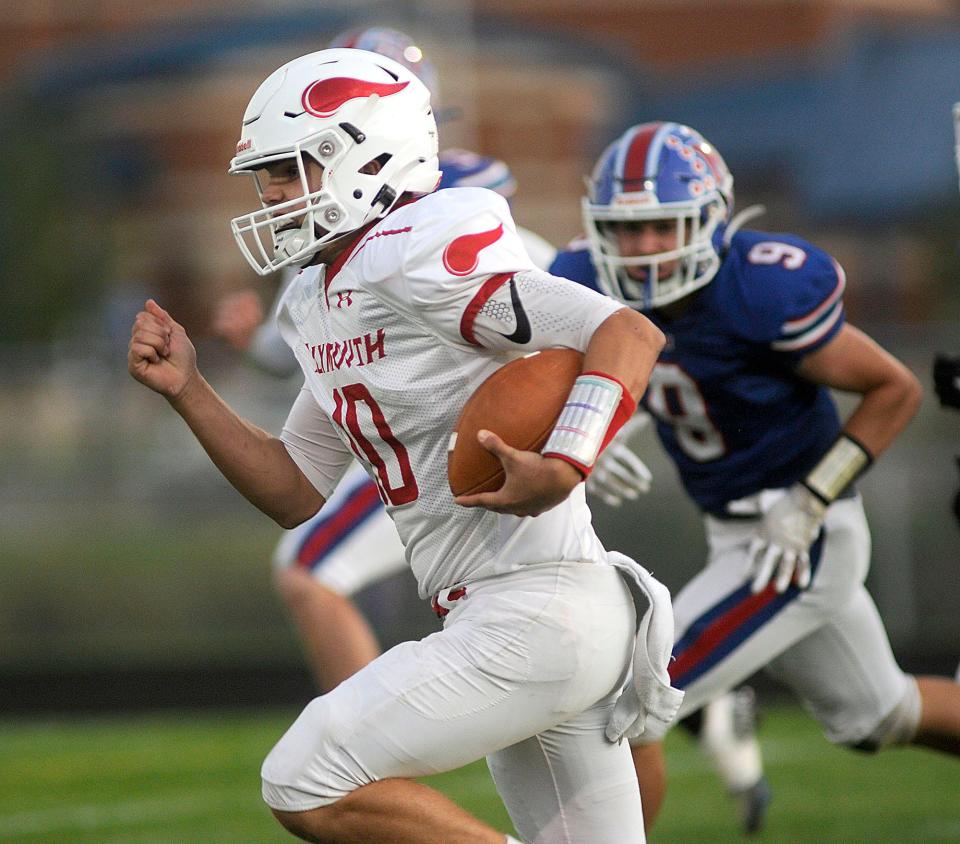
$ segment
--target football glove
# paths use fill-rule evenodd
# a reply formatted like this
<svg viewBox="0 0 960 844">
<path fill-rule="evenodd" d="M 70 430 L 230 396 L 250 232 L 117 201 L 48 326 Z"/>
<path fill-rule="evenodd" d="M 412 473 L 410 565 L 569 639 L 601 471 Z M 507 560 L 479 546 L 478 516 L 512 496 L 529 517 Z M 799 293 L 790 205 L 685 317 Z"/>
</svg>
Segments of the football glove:
<svg viewBox="0 0 960 844">
<path fill-rule="evenodd" d="M 634 415 L 621 429 L 598 457 L 593 470 L 586 482 L 587 491 L 601 499 L 607 506 L 620 507 L 625 499 L 634 500 L 641 494 L 649 493 L 652 482 L 652 473 L 646 465 L 635 453 L 629 441 L 646 428 L 650 420 L 649 414 L 641 412 Z"/>
<path fill-rule="evenodd" d="M 749 569 L 753 577 L 751 588 L 754 593 L 762 591 L 773 580 L 776 591 L 783 593 L 793 581 L 799 589 L 807 588 L 811 579 L 809 549 L 820 533 L 826 511 L 826 505 L 802 484 L 798 483 L 790 487 L 764 514 L 758 535 L 752 542 L 748 552 Z"/>
</svg>

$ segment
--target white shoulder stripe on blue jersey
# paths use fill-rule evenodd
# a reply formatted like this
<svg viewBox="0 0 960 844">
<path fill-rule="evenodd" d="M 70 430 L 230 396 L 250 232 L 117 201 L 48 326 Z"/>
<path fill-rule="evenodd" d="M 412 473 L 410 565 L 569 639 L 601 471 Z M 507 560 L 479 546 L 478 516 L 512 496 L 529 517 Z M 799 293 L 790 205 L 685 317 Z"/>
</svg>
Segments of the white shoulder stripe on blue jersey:
<svg viewBox="0 0 960 844">
<path fill-rule="evenodd" d="M 826 314 L 844 294 L 846 282 L 844 269 L 835 261 L 831 259 L 836 273 L 837 283 L 835 287 L 828 297 L 809 313 L 802 317 L 785 322 L 781 328 L 781 337 L 786 339 L 790 336 L 795 335 L 806 330 L 823 319 Z"/>
<path fill-rule="evenodd" d="M 832 308 L 822 315 L 822 319 L 806 331 L 798 335 L 771 343 L 771 348 L 778 351 L 797 351 L 813 345 L 829 332 L 839 320 L 843 313 L 842 300 L 836 302 Z"/>
</svg>

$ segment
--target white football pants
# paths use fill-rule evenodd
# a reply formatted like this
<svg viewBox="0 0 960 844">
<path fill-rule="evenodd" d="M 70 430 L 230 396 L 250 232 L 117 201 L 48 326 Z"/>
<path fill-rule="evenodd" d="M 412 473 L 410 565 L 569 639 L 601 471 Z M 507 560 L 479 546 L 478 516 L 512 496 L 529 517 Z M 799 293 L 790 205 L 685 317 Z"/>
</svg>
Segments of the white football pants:
<svg viewBox="0 0 960 844">
<path fill-rule="evenodd" d="M 670 671 L 674 685 L 686 691 L 679 717 L 684 717 L 762 668 L 793 689 L 833 742 L 855 744 L 867 737 L 907 694 L 910 682 L 897 664 L 876 608 L 864 586 L 872 544 L 860 497 L 839 500 L 828 508 L 823 536 L 812 548 L 813 578 L 806 591 L 791 586 L 781 595 L 771 586 L 757 595 L 751 594 L 747 550 L 760 522 L 706 518 L 709 553 L 707 565 L 674 598 L 677 639 Z"/>
<path fill-rule="evenodd" d="M 367 783 L 391 777 L 417 777 L 455 769 L 484 756 L 518 833 L 529 844 L 622 844 L 645 841 L 639 792 L 628 745 L 608 743 L 603 732 L 632 653 L 636 622 L 633 598 L 617 570 L 602 564 L 543 565 L 467 584 L 467 595 L 453 604 L 441 631 L 420 641 L 399 644 L 326 695 L 314 699 L 269 754 L 262 768 L 264 800 L 273 808 L 297 812 L 327 805 Z"/>
</svg>

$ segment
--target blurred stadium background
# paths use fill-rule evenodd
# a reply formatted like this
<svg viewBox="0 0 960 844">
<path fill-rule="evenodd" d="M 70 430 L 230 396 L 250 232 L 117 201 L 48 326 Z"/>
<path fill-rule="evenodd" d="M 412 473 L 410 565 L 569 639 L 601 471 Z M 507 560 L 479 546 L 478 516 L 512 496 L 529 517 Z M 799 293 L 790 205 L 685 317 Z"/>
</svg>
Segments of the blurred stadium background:
<svg viewBox="0 0 960 844">
<path fill-rule="evenodd" d="M 738 209 L 760 201 L 768 210 L 759 227 L 797 232 L 830 250 L 848 270 L 848 315 L 906 361 L 927 386 L 934 351 L 960 354 L 960 217 L 950 107 L 960 96 L 960 10 L 947 0 L 647 0 L 399 0 L 395 2 L 268 0 L 53 0 L 6 5 L 0 19 L 0 715 L 194 705 L 297 704 L 311 691 L 295 638 L 271 589 L 267 559 L 279 531 L 226 486 L 164 402 L 133 383 L 124 370 L 129 323 L 147 294 L 156 296 L 194 334 L 208 377 L 234 405 L 265 427 L 278 430 L 296 386 L 254 371 L 208 333 L 212 303 L 225 292 L 260 283 L 267 302 L 274 290 L 251 274 L 229 234 L 228 219 L 253 206 L 249 183 L 226 176 L 245 102 L 266 73 L 350 25 L 384 24 L 415 34 L 441 74 L 441 145 L 474 149 L 509 161 L 520 185 L 514 208 L 518 221 L 561 246 L 578 233 L 582 178 L 605 143 L 633 122 L 662 118 L 690 122 L 718 146 L 735 174 Z M 960 649 L 960 535 L 948 507 L 959 482 L 952 455 L 960 450 L 960 416 L 941 410 L 930 390 L 912 427 L 862 483 L 876 543 L 870 585 L 905 667 L 953 672 Z M 655 473 L 655 490 L 635 507 L 595 510 L 606 543 L 634 554 L 676 587 L 702 564 L 699 521 L 651 437 L 646 456 Z M 432 631 L 436 622 L 404 576 L 371 588 L 361 599 L 386 644 Z"/>
</svg>

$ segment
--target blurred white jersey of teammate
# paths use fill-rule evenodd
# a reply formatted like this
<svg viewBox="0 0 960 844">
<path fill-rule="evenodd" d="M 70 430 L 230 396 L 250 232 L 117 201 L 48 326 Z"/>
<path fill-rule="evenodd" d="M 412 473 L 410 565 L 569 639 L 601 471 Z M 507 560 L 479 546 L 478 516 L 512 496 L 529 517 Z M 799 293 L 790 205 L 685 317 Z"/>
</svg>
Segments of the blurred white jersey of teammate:
<svg viewBox="0 0 960 844">
<path fill-rule="evenodd" d="M 505 200 L 489 190 L 462 188 L 435 192 L 398 208 L 361 233 L 333 266 L 307 267 L 288 287 L 277 314 L 281 330 L 307 377 L 281 436 L 289 452 L 322 495 L 328 496 L 356 454 L 366 466 L 398 530 L 423 598 L 446 587 L 540 563 L 603 562 L 607 555 L 593 531 L 582 485 L 563 503 L 533 520 L 456 506 L 446 484 L 417 484 L 417 478 L 446 477 L 448 436 L 465 401 L 488 375 L 519 354 L 556 345 L 584 350 L 595 328 L 622 305 L 569 282 L 536 271 L 519 239 Z M 494 354 L 477 355 L 478 345 Z"/>
</svg>

